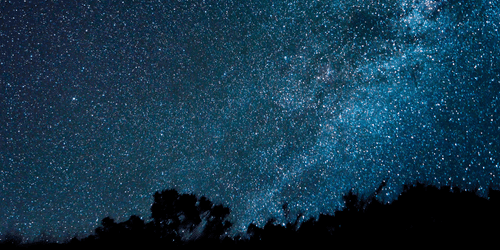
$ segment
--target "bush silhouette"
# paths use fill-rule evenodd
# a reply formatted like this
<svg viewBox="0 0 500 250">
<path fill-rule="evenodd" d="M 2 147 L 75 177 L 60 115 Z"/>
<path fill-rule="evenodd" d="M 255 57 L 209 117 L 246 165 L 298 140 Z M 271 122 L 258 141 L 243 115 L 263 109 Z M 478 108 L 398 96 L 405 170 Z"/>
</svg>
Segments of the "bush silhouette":
<svg viewBox="0 0 500 250">
<path fill-rule="evenodd" d="M 20 246 L 23 240 L 22 236 L 18 232 L 14 230 L 10 230 L 0 241 L 0 248 L 3 249 L 12 249 L 16 248 Z"/>
<path fill-rule="evenodd" d="M 137 244 L 145 241 L 147 235 L 146 232 L 147 230 L 145 222 L 139 217 L 133 214 L 128 220 L 120 223 L 116 223 L 112 218 L 108 217 L 104 218 L 101 222 L 101 226 L 95 229 L 95 238 L 104 244 L 115 244 L 119 242 L 123 244 Z"/>
</svg>

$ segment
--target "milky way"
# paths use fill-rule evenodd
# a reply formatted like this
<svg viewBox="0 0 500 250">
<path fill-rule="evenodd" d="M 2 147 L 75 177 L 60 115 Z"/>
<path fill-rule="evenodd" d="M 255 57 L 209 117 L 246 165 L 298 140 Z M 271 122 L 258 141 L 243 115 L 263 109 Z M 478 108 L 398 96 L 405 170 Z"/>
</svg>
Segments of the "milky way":
<svg viewBox="0 0 500 250">
<path fill-rule="evenodd" d="M 383 182 L 387 183 L 377 197 L 388 203 L 402 191 L 403 185 L 418 181 L 438 186 L 455 186 L 485 195 L 489 187 L 499 188 L 500 117 L 497 110 L 500 94 L 499 1 L 409 0 L 365 1 L 247 1 L 116 1 L 85 1 L 2 1 L 0 17 L 1 128 L 0 133 L 1 233 L 19 232 L 29 240 L 43 234 L 62 239 L 90 233 L 108 215 L 121 222 L 135 213 L 149 220 L 153 192 L 167 188 L 208 197 L 212 201 L 230 207 L 234 233 L 243 232 L 251 222 L 261 225 L 272 217 L 283 223 L 301 213 L 307 218 L 343 208 L 342 195 L 352 190 L 363 196 L 371 195 Z M 282 207 L 286 202 L 291 213 L 285 216 Z"/>
</svg>

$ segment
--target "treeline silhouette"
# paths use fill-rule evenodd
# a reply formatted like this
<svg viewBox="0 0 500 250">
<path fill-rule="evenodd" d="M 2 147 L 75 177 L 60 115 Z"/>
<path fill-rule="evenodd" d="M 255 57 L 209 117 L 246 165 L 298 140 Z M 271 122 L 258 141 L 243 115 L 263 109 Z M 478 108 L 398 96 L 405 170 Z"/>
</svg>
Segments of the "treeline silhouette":
<svg viewBox="0 0 500 250">
<path fill-rule="evenodd" d="M 404 188 L 398 199 L 388 204 L 383 204 L 376 198 L 383 185 L 370 197 L 362 199 L 352 192 L 344 196 L 345 208 L 332 215 L 321 214 L 317 219 L 311 218 L 301 222 L 301 215 L 293 222 L 282 225 L 275 223 L 275 219 L 270 219 L 262 229 L 251 223 L 246 234 L 234 236 L 226 235 L 232 224 L 228 220 L 230 209 L 221 205 L 215 205 L 205 197 L 197 197 L 191 194 L 181 194 L 172 189 L 154 193 L 154 202 L 151 208 L 151 221 L 146 222 L 134 214 L 126 221 L 117 223 L 111 217 L 104 218 L 94 234 L 82 239 L 74 238 L 62 245 L 48 242 L 35 242 L 28 244 L 21 244 L 19 238 L 7 236 L 0 245 L 1 249 L 20 247 L 36 248 L 41 247 L 59 248 L 72 247 L 145 247 L 201 247 L 272 246 L 295 247 L 303 243 L 316 245 L 346 243 L 355 246 L 371 246 L 394 240 L 403 240 L 413 245 L 427 243 L 460 244 L 467 241 L 494 242 L 500 231 L 500 191 L 490 189 L 487 198 L 478 197 L 475 191 L 462 191 L 457 188 L 428 186 L 418 183 Z M 288 214 L 288 204 L 283 204 L 284 213 Z"/>
<path fill-rule="evenodd" d="M 411 186 L 405 186 L 403 193 L 399 195 L 398 199 L 389 204 L 384 204 L 377 200 L 375 194 L 363 200 L 351 192 L 344 196 L 345 208 L 332 215 L 321 214 L 318 219 L 312 218 L 300 224 L 296 222 L 283 226 L 276 224 L 271 219 L 262 229 L 251 224 L 247 231 L 251 237 L 249 244 L 255 246 L 283 242 L 289 246 L 295 246 L 302 243 L 313 243 L 318 245 L 329 244 L 336 242 L 348 243 L 352 246 L 369 246 L 388 244 L 393 241 L 400 241 L 407 242 L 410 246 L 430 244 L 442 244 L 447 246 L 460 245 L 464 243 L 477 243 L 496 242 L 500 232 L 500 192 L 490 188 L 488 198 L 483 198 L 476 195 L 476 191 L 462 191 L 458 188 L 427 186 L 419 183 Z"/>
</svg>

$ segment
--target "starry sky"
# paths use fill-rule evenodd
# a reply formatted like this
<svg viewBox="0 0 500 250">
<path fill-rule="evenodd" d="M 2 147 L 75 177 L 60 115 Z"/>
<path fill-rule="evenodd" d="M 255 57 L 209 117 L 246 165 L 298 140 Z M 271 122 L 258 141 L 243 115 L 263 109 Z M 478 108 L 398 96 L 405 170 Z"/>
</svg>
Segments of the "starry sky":
<svg viewBox="0 0 500 250">
<path fill-rule="evenodd" d="M 262 226 L 272 216 L 281 224 L 303 212 L 305 218 L 343 208 L 342 195 L 353 190 L 363 196 L 372 194 L 383 181 L 387 184 L 377 198 L 388 203 L 402 191 L 403 185 L 417 181 L 439 186 L 447 185 L 478 190 L 479 195 L 486 195 L 488 187 L 499 189 L 500 111 L 500 4 L 498 0 L 335 0 L 282 0 L 169 0 L 145 1 L 55 0 L 51 1 L 8 0 L 0 2 L 0 234 L 16 231 L 29 240 L 43 234 L 59 238 L 88 235 L 107 215 L 121 222 L 135 213 L 148 221 L 153 192 L 175 187 L 179 192 L 201 195 L 231 208 L 232 232 L 243 232 L 252 221 Z M 286 217 L 281 208 L 285 202 L 291 214 Z"/>
</svg>

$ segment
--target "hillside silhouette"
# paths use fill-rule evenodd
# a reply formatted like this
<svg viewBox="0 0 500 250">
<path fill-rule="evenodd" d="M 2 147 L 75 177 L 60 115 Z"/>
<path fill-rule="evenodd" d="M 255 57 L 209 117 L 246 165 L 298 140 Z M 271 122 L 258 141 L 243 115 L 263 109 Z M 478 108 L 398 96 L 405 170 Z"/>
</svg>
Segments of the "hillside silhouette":
<svg viewBox="0 0 500 250">
<path fill-rule="evenodd" d="M 294 223 L 289 223 L 285 226 L 274 224 L 272 219 L 262 229 L 250 224 L 248 232 L 251 237 L 248 243 L 257 246 L 282 242 L 289 246 L 304 243 L 327 244 L 335 242 L 343 242 L 357 246 L 370 246 L 377 245 L 392 239 L 409 242 L 413 245 L 435 244 L 452 245 L 475 242 L 482 243 L 496 241 L 497 236 L 500 231 L 498 227 L 500 220 L 500 191 L 490 190 L 487 198 L 478 197 L 473 191 L 462 191 L 457 188 L 427 186 L 419 183 L 411 186 L 405 186 L 404 191 L 396 200 L 389 204 L 383 204 L 376 199 L 374 195 L 364 200 L 359 199 L 357 195 L 352 192 L 344 196 L 345 208 L 332 215 L 321 214 L 317 220 L 312 218 L 300 224 Z"/>
<path fill-rule="evenodd" d="M 299 223 L 300 214 L 296 220 L 283 226 L 270 219 L 262 229 L 251 223 L 245 235 L 231 236 L 226 235 L 232 224 L 227 219 L 231 209 L 214 204 L 205 197 L 200 197 L 190 194 L 179 194 L 176 190 L 170 189 L 155 193 L 151 211 L 151 219 L 148 223 L 134 214 L 127 221 L 116 222 L 110 217 L 104 218 L 94 234 L 82 239 L 75 238 L 63 244 L 58 244 L 47 242 L 34 242 L 22 245 L 17 235 L 9 235 L 3 239 L 0 247 L 4 249 L 15 248 L 35 248 L 48 247 L 52 248 L 79 247 L 132 247 L 157 246 L 205 248 L 214 246 L 223 247 L 248 246 L 253 247 L 278 245 L 291 247 L 303 244 L 316 245 L 338 243 L 344 243 L 356 246 L 364 245 L 369 246 L 392 239 L 402 240 L 413 244 L 436 243 L 459 245 L 466 242 L 494 242 L 500 230 L 498 226 L 500 222 L 500 192 L 490 189 L 487 198 L 477 196 L 475 191 L 462 191 L 457 188 L 445 187 L 439 188 L 418 183 L 414 185 L 405 186 L 404 190 L 394 202 L 385 205 L 376 198 L 383 185 L 370 197 L 361 200 L 353 191 L 344 196 L 345 208 L 332 215 L 321 214 L 317 219 L 312 218 Z M 284 213 L 288 213 L 288 204 L 283 204 Z"/>
</svg>

